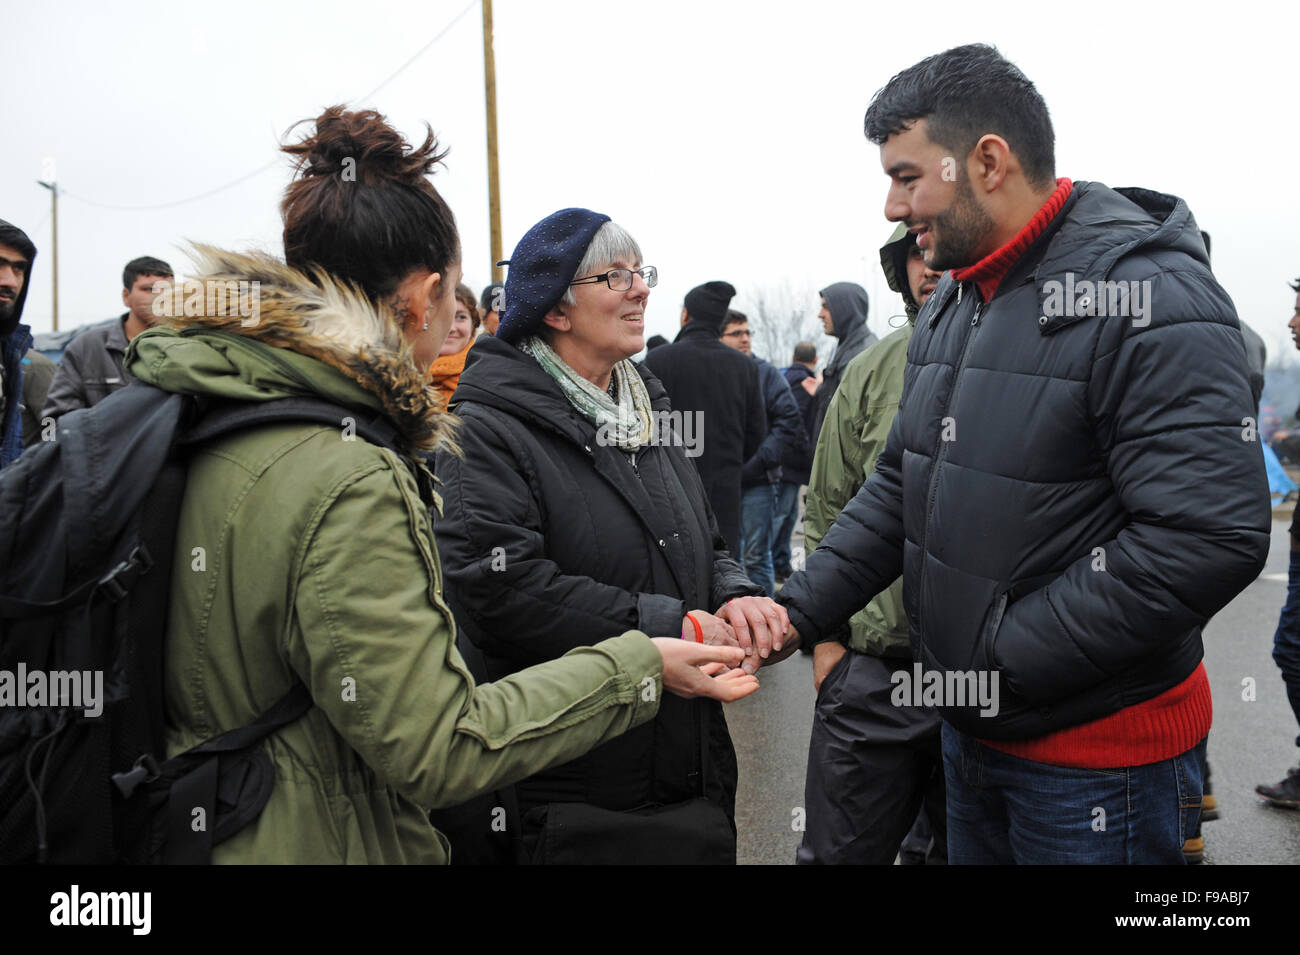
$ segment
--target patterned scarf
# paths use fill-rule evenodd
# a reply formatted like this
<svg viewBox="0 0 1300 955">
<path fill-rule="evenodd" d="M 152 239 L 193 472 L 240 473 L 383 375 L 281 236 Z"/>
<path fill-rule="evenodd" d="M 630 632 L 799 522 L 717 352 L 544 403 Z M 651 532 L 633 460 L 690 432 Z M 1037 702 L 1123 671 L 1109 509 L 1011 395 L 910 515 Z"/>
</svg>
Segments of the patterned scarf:
<svg viewBox="0 0 1300 955">
<path fill-rule="evenodd" d="M 541 366 L 559 385 L 565 396 L 578 411 L 597 426 L 599 440 L 603 443 L 613 444 L 626 451 L 634 451 L 650 443 L 652 435 L 652 407 L 643 381 L 629 359 L 614 364 L 613 376 L 618 402 L 575 371 L 539 336 L 525 338 L 518 347 L 537 360 Z"/>
</svg>

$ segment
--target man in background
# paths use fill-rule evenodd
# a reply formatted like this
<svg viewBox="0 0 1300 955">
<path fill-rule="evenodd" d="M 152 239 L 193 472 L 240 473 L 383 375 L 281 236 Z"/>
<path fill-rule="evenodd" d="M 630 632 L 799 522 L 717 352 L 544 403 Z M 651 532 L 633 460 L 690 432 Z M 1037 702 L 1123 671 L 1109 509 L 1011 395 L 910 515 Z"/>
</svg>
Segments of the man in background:
<svg viewBox="0 0 1300 955">
<path fill-rule="evenodd" d="M 878 339 L 867 327 L 868 307 L 868 295 L 861 286 L 850 282 L 837 282 L 821 290 L 821 307 L 819 314 L 825 333 L 837 338 L 837 345 L 823 373 L 821 385 L 818 389 L 814 433 L 819 432 L 831 400 L 850 361 Z"/>
<path fill-rule="evenodd" d="M 0 467 L 5 467 L 17 459 L 24 449 L 21 412 L 23 383 L 23 358 L 29 352 L 32 342 L 30 328 L 21 323 L 36 248 L 25 232 L 8 222 L 0 219 Z"/>
<path fill-rule="evenodd" d="M 745 463 L 742 473 L 741 564 L 749 578 L 770 597 L 774 592 L 772 553 L 772 537 L 777 490 L 782 474 L 782 460 L 788 451 L 807 446 L 798 407 L 784 377 L 775 367 L 752 353 L 752 336 L 746 314 L 729 309 L 720 338 L 723 343 L 749 357 L 757 366 L 768 426 L 768 431 L 757 452 Z"/>
<path fill-rule="evenodd" d="M 892 864 L 914 819 L 921 828 L 919 853 L 904 853 L 904 862 L 946 862 L 946 824 L 940 716 L 934 707 L 892 705 L 893 672 L 911 668 L 912 656 L 900 577 L 851 618 L 847 630 L 816 645 L 814 652 L 814 686 L 818 693 L 810 743 L 805 796 L 807 827 L 796 860 L 803 864 Z M 909 343 L 918 312 L 936 286 L 941 273 L 928 269 L 913 238 L 901 224 L 879 252 L 888 287 L 902 295 L 908 323 L 850 361 L 828 411 L 817 445 L 808 487 L 804 539 L 809 552 L 818 546 L 840 512 L 872 474 L 898 410 Z"/>
<path fill-rule="evenodd" d="M 120 316 L 97 323 L 75 337 L 67 347 L 51 383 L 42 416 L 57 419 L 70 411 L 91 407 L 130 382 L 124 368 L 125 351 L 130 341 L 159 321 L 153 310 L 154 300 L 171 286 L 173 271 L 167 263 L 157 258 L 145 256 L 130 261 L 124 268 L 122 299 L 128 310 Z"/>
<path fill-rule="evenodd" d="M 681 331 L 673 342 L 648 353 L 644 364 L 663 384 L 669 396 L 673 412 L 696 415 L 702 424 L 702 454 L 694 460 L 731 555 L 740 558 L 742 466 L 757 452 L 768 430 L 757 365 L 751 359 L 721 343 L 720 332 L 736 288 L 724 281 L 710 281 L 693 289 L 685 295 Z"/>
<path fill-rule="evenodd" d="M 814 399 L 818 384 L 815 373 L 817 360 L 816 347 L 810 342 L 800 342 L 795 346 L 791 365 L 782 371 L 798 407 L 805 440 L 801 445 L 786 449 L 782 462 L 782 477 L 778 485 L 774 516 L 772 557 L 775 582 L 782 583 L 792 573 L 791 558 L 791 538 L 799 517 L 799 489 L 808 483 L 813 455 L 816 403 Z"/>
</svg>

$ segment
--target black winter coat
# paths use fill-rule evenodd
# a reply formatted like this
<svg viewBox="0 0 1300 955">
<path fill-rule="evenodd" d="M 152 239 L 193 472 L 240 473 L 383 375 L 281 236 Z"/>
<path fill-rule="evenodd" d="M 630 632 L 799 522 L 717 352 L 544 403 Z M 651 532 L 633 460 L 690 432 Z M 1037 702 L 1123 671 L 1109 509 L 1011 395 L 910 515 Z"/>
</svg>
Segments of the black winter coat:
<svg viewBox="0 0 1300 955">
<path fill-rule="evenodd" d="M 814 395 L 809 395 L 801 383 L 806 379 L 815 377 L 813 372 L 802 364 L 793 364 L 782 371 L 799 410 L 801 425 L 806 436 L 802 446 L 787 450 L 782 461 L 782 481 L 804 485 L 809 483 L 811 466 L 815 447 L 813 440 L 816 424 L 817 403 Z"/>
<path fill-rule="evenodd" d="M 794 626 L 814 639 L 843 622 L 901 572 L 913 651 L 927 670 L 997 672 L 1001 705 L 996 717 L 979 717 L 977 707 L 944 707 L 943 717 L 964 732 L 987 739 L 1031 738 L 1102 717 L 1157 695 L 1189 677 L 1203 656 L 1200 627 L 1258 575 L 1268 551 L 1270 524 L 1268 487 L 1258 438 L 1245 420 L 1254 415 L 1234 306 L 1210 272 L 1197 226 L 1183 201 L 1146 190 L 1115 191 L 1096 183 L 1077 183 L 1065 206 L 985 304 L 973 284 L 960 285 L 947 273 L 919 315 L 909 348 L 901 406 L 876 470 L 781 594 Z M 1104 314 L 1077 282 L 1150 282 L 1144 319 L 1108 300 Z M 1050 299 L 1072 277 L 1077 299 L 1064 309 Z"/>
<path fill-rule="evenodd" d="M 644 364 L 663 384 L 675 412 L 702 414 L 703 426 L 702 454 L 694 459 L 730 555 L 739 555 L 743 465 L 757 452 L 769 430 L 756 362 L 719 341 L 718 330 L 695 320 L 682 329 L 673 343 L 657 348 L 648 354 Z"/>
<path fill-rule="evenodd" d="M 459 433 L 464 458 L 440 452 L 435 464 L 444 504 L 435 527 L 448 598 L 462 632 L 483 654 L 490 680 L 636 628 L 654 636 L 680 637 L 683 614 L 692 609 L 715 610 L 729 598 L 761 592 L 726 554 L 696 470 L 681 445 L 644 447 L 635 456 L 598 442 L 595 425 L 576 411 L 553 379 L 531 357 L 497 338 L 482 338 L 473 347 L 451 404 L 462 423 Z M 547 802 L 583 801 L 616 811 L 699 796 L 702 752 L 707 751 L 707 796 L 732 816 L 738 769 L 720 703 L 664 695 L 656 719 L 569 763 L 523 781 L 517 788 L 522 811 Z M 656 412 L 669 412 L 669 402 L 659 381 L 640 368 Z"/>
<path fill-rule="evenodd" d="M 759 370 L 759 378 L 769 430 L 758 451 L 745 463 L 742 473 L 742 489 L 775 483 L 782 479 L 782 461 L 788 449 L 804 446 L 806 441 L 797 403 L 784 376 L 773 365 L 755 356 L 750 356 Z"/>
</svg>

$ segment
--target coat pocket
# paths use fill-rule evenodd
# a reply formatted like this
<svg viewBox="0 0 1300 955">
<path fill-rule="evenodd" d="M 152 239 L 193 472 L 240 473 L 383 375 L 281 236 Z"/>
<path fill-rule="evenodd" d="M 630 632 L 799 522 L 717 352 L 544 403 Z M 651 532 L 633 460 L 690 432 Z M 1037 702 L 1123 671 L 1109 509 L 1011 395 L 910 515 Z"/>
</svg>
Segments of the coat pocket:
<svg viewBox="0 0 1300 955">
<path fill-rule="evenodd" d="M 981 640 L 985 648 L 985 665 L 988 672 L 993 673 L 999 671 L 995 659 L 995 647 L 997 634 L 1008 604 L 1009 591 L 999 591 L 987 615 L 981 634 Z"/>
</svg>

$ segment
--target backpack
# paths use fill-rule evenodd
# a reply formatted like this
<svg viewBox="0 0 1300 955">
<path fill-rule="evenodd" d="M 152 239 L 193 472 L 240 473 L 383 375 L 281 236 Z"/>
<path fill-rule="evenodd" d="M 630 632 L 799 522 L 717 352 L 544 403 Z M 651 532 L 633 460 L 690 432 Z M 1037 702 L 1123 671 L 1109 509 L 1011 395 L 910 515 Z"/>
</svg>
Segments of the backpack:
<svg viewBox="0 0 1300 955">
<path fill-rule="evenodd" d="M 89 409 L 72 412 L 58 421 L 59 439 L 29 449 L 0 476 L 0 706 L 0 863 L 207 863 L 213 848 L 255 820 L 270 797 L 275 776 L 260 742 L 312 708 L 309 692 L 301 682 L 254 720 L 167 759 L 164 732 L 164 651 L 176 530 L 190 452 L 202 442 L 270 422 L 309 421 L 340 427 L 351 421 L 360 437 L 405 456 L 399 432 L 384 416 L 309 397 L 247 402 L 172 394 L 137 381 Z"/>
</svg>

